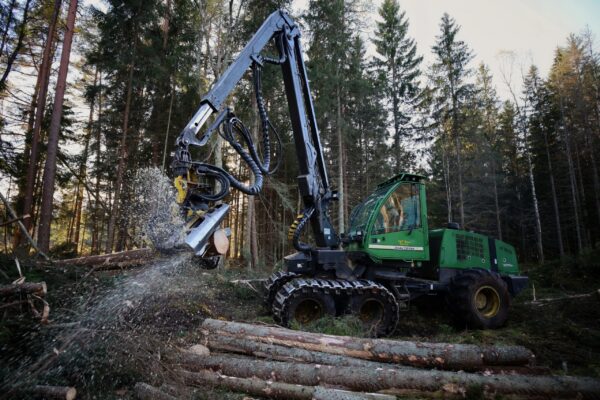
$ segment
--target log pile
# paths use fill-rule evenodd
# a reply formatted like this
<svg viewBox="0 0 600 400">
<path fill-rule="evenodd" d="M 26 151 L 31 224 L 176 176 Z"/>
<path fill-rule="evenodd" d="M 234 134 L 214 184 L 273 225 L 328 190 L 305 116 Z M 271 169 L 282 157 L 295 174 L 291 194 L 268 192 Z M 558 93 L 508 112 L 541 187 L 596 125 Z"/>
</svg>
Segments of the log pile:
<svg viewBox="0 0 600 400">
<path fill-rule="evenodd" d="M 87 256 L 69 259 L 55 261 L 55 264 L 59 266 L 84 266 L 92 268 L 93 271 L 104 270 L 109 270 L 120 269 L 143 265 L 156 256 L 155 251 L 149 248 L 143 248 L 141 249 L 131 250 L 107 254 Z"/>
<path fill-rule="evenodd" d="M 206 319 L 202 325 L 204 342 L 171 357 L 172 369 L 185 386 L 200 387 L 212 386 L 267 398 L 282 399 L 392 399 L 396 396 L 462 398 L 476 387 L 487 399 L 499 396 L 561 398 L 600 399 L 600 380 L 582 377 L 539 375 L 540 371 L 532 366 L 534 355 L 522 346 L 481 346 L 461 344 L 432 343 L 379 339 L 367 339 L 302 332 L 276 327 Z M 147 398 L 139 393 L 138 398 Z"/>
<path fill-rule="evenodd" d="M 5 285 L 0 285 L 0 309 L 6 310 L 19 308 L 22 309 L 24 305 L 29 306 L 24 309 L 30 309 L 33 315 L 40 320 L 41 323 L 47 323 L 50 309 L 48 303 L 43 299 L 47 293 L 47 287 L 45 282 L 24 282 L 25 278 L 22 277 L 11 284 Z"/>
</svg>

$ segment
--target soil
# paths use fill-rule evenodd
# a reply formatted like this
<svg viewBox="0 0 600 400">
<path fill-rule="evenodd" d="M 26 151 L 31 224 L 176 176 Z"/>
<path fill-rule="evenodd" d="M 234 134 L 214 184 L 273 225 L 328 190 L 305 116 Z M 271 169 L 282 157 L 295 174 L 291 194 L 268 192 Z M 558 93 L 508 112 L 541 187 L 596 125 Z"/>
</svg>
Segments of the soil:
<svg viewBox="0 0 600 400">
<path fill-rule="evenodd" d="M 132 386 L 140 381 L 159 386 L 174 379 L 165 356 L 201 341 L 200 323 L 207 317 L 250 322 L 274 323 L 262 301 L 262 285 L 230 282 L 239 279 L 253 279 L 265 277 L 270 273 L 221 268 L 210 271 L 202 270 L 189 258 L 176 255 L 132 270 L 97 272 L 87 276 L 87 268 L 71 267 L 67 268 L 23 266 L 27 281 L 47 281 L 51 323 L 41 326 L 27 310 L 2 309 L 0 316 L 0 398 L 18 398 L 18 391 L 11 391 L 20 385 L 41 384 L 75 386 L 81 399 L 133 399 Z M 533 350 L 539 365 L 550 367 L 553 373 L 600 377 L 600 298 L 595 295 L 546 303 L 531 303 L 534 291 L 531 287 L 513 301 L 509 321 L 504 328 L 491 331 L 473 331 L 454 326 L 442 302 L 416 305 L 402 315 L 395 338 L 464 343 L 498 343 L 523 345 Z M 534 285 L 536 298 L 552 298 L 596 291 L 600 286 L 597 271 L 589 268 L 575 270 L 572 264 L 561 263 L 525 267 Z M 343 319 L 315 326 L 318 331 L 343 334 L 361 334 Z M 195 390 L 194 399 L 244 399 L 244 395 L 206 388 Z M 0 275 L 0 283 L 6 283 L 18 276 L 12 259 L 2 259 L 0 267 L 7 276 Z"/>
</svg>

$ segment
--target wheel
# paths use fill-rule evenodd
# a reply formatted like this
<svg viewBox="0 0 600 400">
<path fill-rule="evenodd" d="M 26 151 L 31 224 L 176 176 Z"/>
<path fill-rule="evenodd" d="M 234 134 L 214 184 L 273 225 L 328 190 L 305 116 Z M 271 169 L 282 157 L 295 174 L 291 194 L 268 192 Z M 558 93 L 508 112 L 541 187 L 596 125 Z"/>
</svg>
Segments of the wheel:
<svg viewBox="0 0 600 400">
<path fill-rule="evenodd" d="M 348 312 L 356 317 L 362 322 L 366 332 L 373 336 L 387 336 L 394 332 L 399 319 L 398 309 L 396 301 L 391 293 L 383 287 L 369 289 L 362 293 L 353 294 L 350 298 L 348 304 Z"/>
<path fill-rule="evenodd" d="M 293 281 L 283 286 L 277 294 L 273 304 L 274 312 L 277 322 L 288 328 L 294 321 L 302 327 L 307 325 L 325 316 L 330 316 L 335 317 L 336 313 L 335 301 L 333 297 L 319 288 L 309 286 L 298 288 L 294 286 Z"/>
<path fill-rule="evenodd" d="M 278 271 L 270 276 L 265 283 L 266 296 L 264 300 L 267 308 L 270 309 L 277 293 L 286 283 L 297 277 L 297 274 L 292 272 Z"/>
<path fill-rule="evenodd" d="M 477 269 L 471 269 L 460 273 L 453 278 L 450 285 L 450 292 L 448 296 L 448 303 L 457 321 L 471 328 L 482 329 L 494 329 L 503 326 L 507 319 L 510 302 L 510 298 L 506 284 L 499 275 L 489 270 Z"/>
</svg>

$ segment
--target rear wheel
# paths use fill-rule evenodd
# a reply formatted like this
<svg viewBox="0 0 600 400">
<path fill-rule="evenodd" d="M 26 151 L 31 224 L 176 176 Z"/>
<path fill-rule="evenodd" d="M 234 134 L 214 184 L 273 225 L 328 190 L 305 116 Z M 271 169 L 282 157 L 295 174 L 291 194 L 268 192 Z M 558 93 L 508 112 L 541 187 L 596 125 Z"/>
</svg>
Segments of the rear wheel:
<svg viewBox="0 0 600 400">
<path fill-rule="evenodd" d="M 391 334 L 395 330 L 399 317 L 396 302 L 392 294 L 386 289 L 382 287 L 375 289 L 371 289 L 359 294 L 354 294 L 349 298 L 348 309 L 349 313 L 356 316 L 362 323 L 366 332 L 373 336 L 386 336 Z"/>
<path fill-rule="evenodd" d="M 506 284 L 499 275 L 489 270 L 477 269 L 472 269 L 462 272 L 454 277 L 450 285 L 450 292 L 448 296 L 449 305 L 455 317 L 459 323 L 464 324 L 471 328 L 486 329 L 494 329 L 503 326 L 507 319 L 510 299 Z"/>
</svg>

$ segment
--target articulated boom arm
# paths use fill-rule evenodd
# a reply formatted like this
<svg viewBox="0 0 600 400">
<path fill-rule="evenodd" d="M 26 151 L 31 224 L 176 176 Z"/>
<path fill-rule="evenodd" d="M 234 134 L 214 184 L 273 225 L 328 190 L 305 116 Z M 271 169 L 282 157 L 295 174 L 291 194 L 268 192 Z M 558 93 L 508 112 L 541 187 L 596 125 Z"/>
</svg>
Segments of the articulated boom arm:
<svg viewBox="0 0 600 400">
<path fill-rule="evenodd" d="M 331 190 L 328 178 L 305 64 L 303 58 L 299 29 L 286 12 L 279 10 L 270 15 L 237 57 L 202 100 L 198 110 L 177 139 L 177 147 L 173 167 L 176 177 L 176 186 L 184 193 L 179 200 L 197 220 L 191 225 L 186 242 L 201 256 L 206 250 L 209 237 L 215 232 L 228 209 L 227 205 L 220 204 L 213 208 L 209 207 L 227 195 L 230 185 L 249 195 L 258 194 L 262 188 L 263 175 L 269 175 L 270 153 L 270 137 L 269 128 L 273 128 L 266 114 L 260 84 L 261 69 L 265 63 L 281 65 L 299 166 L 298 184 L 305 208 L 290 229 L 290 237 L 299 251 L 307 251 L 311 248 L 299 240 L 302 229 L 310 221 L 317 247 L 333 249 L 339 245 L 339 239 L 333 228 L 328 215 L 328 205 L 331 200 L 337 200 L 337 192 Z M 251 135 L 229 108 L 224 108 L 223 103 L 250 67 L 252 68 L 257 102 L 262 123 L 263 159 L 259 157 Z M 245 185 L 223 169 L 209 164 L 193 161 L 188 147 L 204 146 L 216 130 L 235 148 L 256 178 L 251 186 Z M 207 192 L 207 188 L 199 183 L 202 177 L 212 178 L 219 183 L 220 193 Z M 279 52 L 279 59 L 267 57 L 260 54 L 272 39 Z M 220 112 L 214 123 L 199 137 L 200 130 L 213 112 Z M 250 151 L 245 151 L 236 137 L 242 137 Z"/>
</svg>

